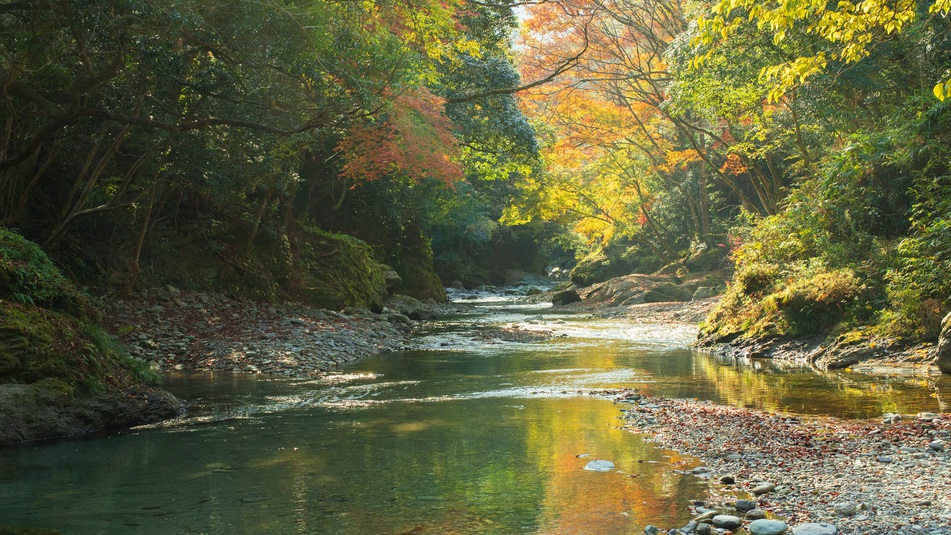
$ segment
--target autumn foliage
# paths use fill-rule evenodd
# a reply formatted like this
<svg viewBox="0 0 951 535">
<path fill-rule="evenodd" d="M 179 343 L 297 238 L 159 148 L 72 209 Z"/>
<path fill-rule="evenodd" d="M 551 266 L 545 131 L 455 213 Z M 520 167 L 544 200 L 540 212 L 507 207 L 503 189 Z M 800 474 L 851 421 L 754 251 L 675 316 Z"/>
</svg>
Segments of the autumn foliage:
<svg viewBox="0 0 951 535">
<path fill-rule="evenodd" d="M 336 149 L 346 156 L 347 161 L 342 170 L 342 176 L 356 182 L 377 180 L 389 175 L 403 175 L 415 181 L 427 178 L 436 179 L 448 185 L 463 179 L 462 168 L 456 160 L 459 152 L 458 143 L 452 132 L 452 125 L 443 111 L 443 101 L 426 89 L 422 88 L 394 97 L 380 118 L 353 125 Z"/>
</svg>

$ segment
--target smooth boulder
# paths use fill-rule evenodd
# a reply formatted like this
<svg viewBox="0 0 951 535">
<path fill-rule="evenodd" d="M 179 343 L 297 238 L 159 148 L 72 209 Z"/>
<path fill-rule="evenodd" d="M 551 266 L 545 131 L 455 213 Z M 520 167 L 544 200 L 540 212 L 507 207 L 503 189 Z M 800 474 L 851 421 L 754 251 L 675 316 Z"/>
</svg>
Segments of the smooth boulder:
<svg viewBox="0 0 951 535">
<path fill-rule="evenodd" d="M 713 525 L 718 528 L 729 529 L 736 529 L 742 525 L 741 519 L 732 515 L 717 515 L 712 520 Z"/>
<path fill-rule="evenodd" d="M 615 470 L 615 465 L 613 462 L 605 460 L 593 460 L 586 464 L 584 468 L 585 470 L 601 472 L 606 472 Z"/>
<path fill-rule="evenodd" d="M 752 522 L 748 527 L 751 535 L 781 535 L 785 533 L 788 527 L 786 523 L 781 521 L 775 520 L 760 519 Z"/>
</svg>

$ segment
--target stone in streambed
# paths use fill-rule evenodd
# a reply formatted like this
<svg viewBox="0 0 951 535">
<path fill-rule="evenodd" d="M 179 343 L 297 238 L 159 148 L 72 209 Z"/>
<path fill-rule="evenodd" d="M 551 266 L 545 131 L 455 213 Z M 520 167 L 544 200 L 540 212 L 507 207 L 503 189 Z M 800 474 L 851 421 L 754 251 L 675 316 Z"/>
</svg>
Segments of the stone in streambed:
<svg viewBox="0 0 951 535">
<path fill-rule="evenodd" d="M 736 529 L 742 525 L 742 521 L 738 517 L 731 515 L 716 515 L 712 520 L 714 526 L 719 528 L 728 529 Z"/>
<path fill-rule="evenodd" d="M 835 504 L 833 508 L 834 511 L 837 515 L 845 517 L 846 516 L 854 516 L 858 511 L 858 507 L 856 503 L 850 502 L 841 502 Z"/>
<path fill-rule="evenodd" d="M 607 472 L 615 470 L 615 465 L 613 462 L 605 460 L 595 460 L 586 464 L 584 468 L 586 470 L 600 472 Z"/>
<path fill-rule="evenodd" d="M 387 320 L 392 323 L 400 323 L 408 325 L 412 325 L 412 320 L 407 316 L 403 314 L 396 313 L 392 313 L 387 315 Z"/>
<path fill-rule="evenodd" d="M 772 483 L 766 483 L 759 485 L 752 489 L 751 493 L 757 496 L 775 491 L 777 487 Z"/>
<path fill-rule="evenodd" d="M 838 531 L 835 526 L 827 523 L 806 523 L 795 527 L 793 530 L 792 535 L 837 535 Z"/>
<path fill-rule="evenodd" d="M 555 306 L 560 306 L 582 301 L 579 294 L 573 290 L 566 290 L 557 293 L 552 296 L 552 304 Z"/>
<path fill-rule="evenodd" d="M 697 526 L 695 532 L 698 535 L 710 535 L 712 532 L 712 528 L 710 524 L 702 523 Z"/>
<path fill-rule="evenodd" d="M 748 527 L 751 535 L 781 535 L 785 533 L 788 527 L 786 523 L 781 521 L 775 520 L 758 519 L 752 522 Z"/>
<path fill-rule="evenodd" d="M 929 444 L 929 448 L 934 451 L 937 452 L 941 452 L 945 449 L 945 445 L 944 441 L 940 440 L 935 440 Z"/>
<path fill-rule="evenodd" d="M 646 535 L 658 535 L 660 532 L 659 528 L 656 527 L 652 525 L 649 525 L 645 527 L 644 532 Z"/>
<path fill-rule="evenodd" d="M 742 512 L 746 512 L 756 508 L 756 503 L 749 500 L 738 500 L 735 504 L 735 509 Z"/>
<path fill-rule="evenodd" d="M 753 521 L 766 518 L 766 514 L 763 510 L 756 508 L 758 509 L 753 509 L 747 512 L 744 519 Z"/>
</svg>

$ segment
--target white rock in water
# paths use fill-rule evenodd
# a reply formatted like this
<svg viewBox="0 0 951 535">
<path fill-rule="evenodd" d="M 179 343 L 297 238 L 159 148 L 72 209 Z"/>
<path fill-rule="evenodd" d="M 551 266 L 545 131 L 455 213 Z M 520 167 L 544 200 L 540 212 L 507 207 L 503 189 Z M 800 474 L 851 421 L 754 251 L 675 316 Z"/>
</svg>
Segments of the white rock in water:
<svg viewBox="0 0 951 535">
<path fill-rule="evenodd" d="M 594 460 L 586 464 L 584 468 L 586 470 L 600 472 L 606 472 L 615 470 L 615 465 L 613 462 L 605 460 Z"/>
</svg>

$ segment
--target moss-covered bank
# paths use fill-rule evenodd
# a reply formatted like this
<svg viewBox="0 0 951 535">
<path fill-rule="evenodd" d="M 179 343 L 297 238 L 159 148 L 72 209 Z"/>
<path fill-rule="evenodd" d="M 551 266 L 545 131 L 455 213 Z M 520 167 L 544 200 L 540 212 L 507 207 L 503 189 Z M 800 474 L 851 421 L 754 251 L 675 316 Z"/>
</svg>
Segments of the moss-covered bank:
<svg viewBox="0 0 951 535">
<path fill-rule="evenodd" d="M 37 246 L 11 231 L 0 228 L 0 337 L 0 444 L 10 444 L 40 439 L 67 436 L 113 427 L 136 425 L 173 417 L 181 411 L 181 404 L 171 395 L 152 386 L 156 378 L 144 362 L 133 359 L 97 325 L 100 318 L 91 300 L 64 276 Z"/>
</svg>

